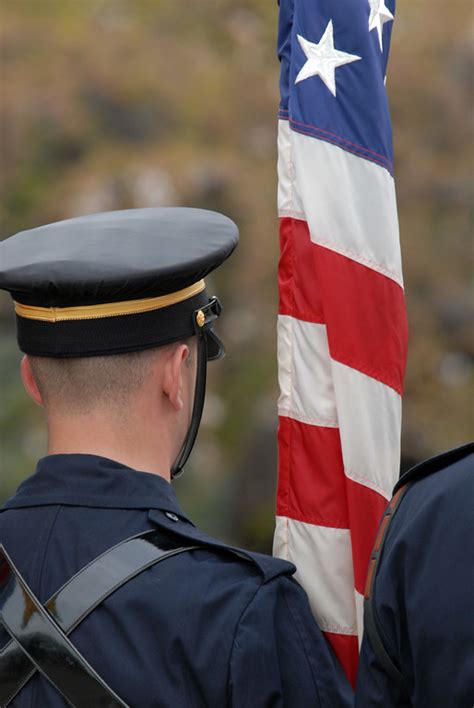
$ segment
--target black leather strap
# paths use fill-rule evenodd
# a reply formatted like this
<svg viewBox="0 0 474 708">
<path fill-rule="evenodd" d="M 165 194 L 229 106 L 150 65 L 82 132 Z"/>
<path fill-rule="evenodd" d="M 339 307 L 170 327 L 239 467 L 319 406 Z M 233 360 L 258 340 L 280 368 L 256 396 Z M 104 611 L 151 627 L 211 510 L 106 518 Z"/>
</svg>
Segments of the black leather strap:
<svg viewBox="0 0 474 708">
<path fill-rule="evenodd" d="M 126 707 L 126 705 L 106 684 L 75 648 L 45 610 L 24 581 L 3 547 L 0 545 L 0 616 L 3 626 L 35 666 L 56 688 L 69 703 L 80 708 L 92 705 L 110 708 Z"/>
<path fill-rule="evenodd" d="M 49 599 L 45 606 L 47 613 L 40 605 L 43 624 L 45 619 L 43 613 L 50 622 L 52 617 L 66 642 L 73 648 L 65 637 L 102 602 L 131 579 L 153 565 L 173 555 L 201 547 L 197 546 L 182 547 L 176 545 L 176 541 L 159 530 L 152 530 L 123 541 L 97 558 L 80 571 Z M 45 673 L 29 652 L 25 652 L 24 642 L 6 626 L 7 630 L 13 638 L 0 652 L 0 707 L 5 708 L 38 669 Z M 89 697 L 85 696 L 81 685 L 81 696 L 76 696 L 73 705 L 81 706 L 126 705 L 122 702 L 116 703 L 96 703 Z M 8 595 L 3 589 L 4 585 L 0 574 L 0 618 L 3 618 L 4 597 Z M 2 564 L 0 572 L 12 573 L 3 569 L 14 567 L 11 561 Z M 27 589 L 30 596 L 34 596 L 16 571 L 15 578 Z M 51 682 L 65 695 L 56 682 Z"/>
</svg>

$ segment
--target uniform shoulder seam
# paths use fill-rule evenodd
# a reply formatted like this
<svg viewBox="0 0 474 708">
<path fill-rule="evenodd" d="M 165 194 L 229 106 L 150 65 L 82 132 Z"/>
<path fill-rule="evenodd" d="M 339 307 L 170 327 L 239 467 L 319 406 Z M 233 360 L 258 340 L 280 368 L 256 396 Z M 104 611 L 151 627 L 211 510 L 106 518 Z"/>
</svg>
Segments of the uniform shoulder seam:
<svg viewBox="0 0 474 708">
<path fill-rule="evenodd" d="M 296 630 L 300 639 L 301 644 L 309 667 L 315 688 L 318 699 L 320 705 L 322 705 L 319 689 L 315 674 L 310 660 L 308 654 L 306 647 L 304 638 L 300 627 L 299 618 L 295 612 L 291 605 L 288 601 L 287 594 L 287 589 L 286 584 L 283 584 L 283 598 L 288 609 L 293 619 Z"/>
<path fill-rule="evenodd" d="M 233 637 L 229 663 L 228 687 L 230 685 L 231 669 L 233 655 L 236 644 L 238 644 L 237 639 L 237 634 L 241 625 L 243 618 L 252 604 L 256 599 L 259 592 L 264 585 L 268 585 L 271 581 L 280 582 L 280 578 L 285 578 L 291 582 L 291 578 L 284 574 L 273 577 L 267 581 L 263 581 L 257 588 L 242 611 L 237 622 Z M 319 689 L 313 667 L 309 658 L 304 639 L 301 631 L 299 619 L 288 601 L 286 583 L 283 581 L 283 599 L 292 617 L 310 670 L 319 704 L 322 705 Z"/>
<path fill-rule="evenodd" d="M 255 590 L 252 594 L 248 601 L 244 606 L 240 614 L 236 623 L 232 639 L 231 649 L 229 659 L 229 666 L 227 682 L 227 688 L 229 694 L 229 690 L 231 678 L 231 674 L 232 660 L 235 646 L 237 642 L 237 635 L 244 616 L 247 611 L 255 599 L 258 593 L 261 589 L 265 583 L 265 579 L 261 577 L 261 579 Z"/>
</svg>

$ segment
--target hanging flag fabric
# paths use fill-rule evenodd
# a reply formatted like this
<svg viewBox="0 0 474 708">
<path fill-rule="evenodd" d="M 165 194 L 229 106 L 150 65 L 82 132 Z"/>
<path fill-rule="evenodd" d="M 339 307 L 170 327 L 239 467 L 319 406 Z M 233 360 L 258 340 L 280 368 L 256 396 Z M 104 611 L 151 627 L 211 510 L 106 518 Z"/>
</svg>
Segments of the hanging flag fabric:
<svg viewBox="0 0 474 708">
<path fill-rule="evenodd" d="M 362 625 L 363 590 L 368 561 L 377 526 L 399 472 L 402 387 L 406 361 L 407 331 L 394 183 L 391 129 L 385 85 L 386 68 L 395 7 L 394 0 L 280 0 L 278 50 L 281 63 L 281 98 L 279 128 L 278 197 L 280 236 L 278 347 L 280 394 L 279 405 L 279 472 L 274 553 L 296 563 L 298 578 L 308 594 L 313 612 L 349 676 L 354 683 Z"/>
</svg>

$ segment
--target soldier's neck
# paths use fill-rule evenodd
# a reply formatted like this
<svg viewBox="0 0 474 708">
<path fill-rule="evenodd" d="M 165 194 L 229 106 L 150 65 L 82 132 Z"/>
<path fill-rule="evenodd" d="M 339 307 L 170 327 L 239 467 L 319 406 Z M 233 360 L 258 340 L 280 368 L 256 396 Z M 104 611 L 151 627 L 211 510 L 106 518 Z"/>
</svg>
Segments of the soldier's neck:
<svg viewBox="0 0 474 708">
<path fill-rule="evenodd" d="M 48 454 L 92 454 L 112 459 L 133 469 L 160 475 L 170 481 L 171 447 L 169 436 L 163 426 L 153 425 L 151 421 L 135 421 L 129 418 L 120 420 L 106 419 L 100 414 L 90 412 L 86 415 L 76 416 L 68 418 L 49 418 L 48 423 Z"/>
</svg>

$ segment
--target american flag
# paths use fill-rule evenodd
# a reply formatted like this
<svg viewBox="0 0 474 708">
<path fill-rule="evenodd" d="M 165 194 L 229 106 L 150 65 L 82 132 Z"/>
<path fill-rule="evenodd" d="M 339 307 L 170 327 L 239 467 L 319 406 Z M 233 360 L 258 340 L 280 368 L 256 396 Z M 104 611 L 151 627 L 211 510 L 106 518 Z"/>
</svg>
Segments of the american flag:
<svg viewBox="0 0 474 708">
<path fill-rule="evenodd" d="M 354 682 L 362 624 L 363 589 L 370 552 L 380 518 L 399 473 L 402 387 L 406 362 L 407 331 L 394 181 L 391 129 L 385 83 L 389 46 L 395 8 L 395 0 L 280 0 L 278 51 L 281 62 L 281 100 L 279 125 L 278 198 L 280 233 L 278 348 L 280 394 L 279 405 L 279 462 L 275 554 L 295 562 L 298 578 L 307 593 L 316 619 L 337 654 L 350 680 Z"/>
</svg>

